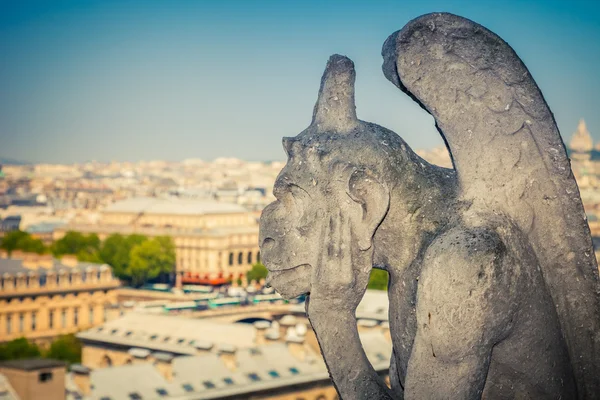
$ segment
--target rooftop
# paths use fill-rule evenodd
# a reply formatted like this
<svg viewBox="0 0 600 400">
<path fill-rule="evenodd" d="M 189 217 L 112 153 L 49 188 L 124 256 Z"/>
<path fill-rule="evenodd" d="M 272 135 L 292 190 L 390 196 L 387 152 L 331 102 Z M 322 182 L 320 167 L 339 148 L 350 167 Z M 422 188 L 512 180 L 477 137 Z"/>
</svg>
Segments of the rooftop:
<svg viewBox="0 0 600 400">
<path fill-rule="evenodd" d="M 94 269 L 109 268 L 108 264 L 100 264 L 85 262 L 80 262 L 75 266 L 70 266 L 63 264 L 59 259 L 51 259 L 52 266 L 48 268 L 42 267 L 41 263 L 37 268 L 33 267 L 27 267 L 23 265 L 24 260 L 15 258 L 0 258 L 0 276 L 6 273 L 12 275 L 20 273 L 27 275 L 26 274 L 33 272 L 39 275 L 45 275 L 50 271 L 55 273 L 63 271 L 67 272 L 70 271 L 84 271 L 90 268 Z"/>
<path fill-rule="evenodd" d="M 0 368 L 15 369 L 27 371 L 31 371 L 50 368 L 62 367 L 66 367 L 67 364 L 65 362 L 56 360 L 48 359 L 44 359 L 38 358 L 36 359 L 28 359 L 16 360 L 4 361 L 0 362 Z"/>
<path fill-rule="evenodd" d="M 248 348 L 254 345 L 255 330 L 251 324 L 229 324 L 212 321 L 208 319 L 189 318 L 180 316 L 170 316 L 131 312 L 116 320 L 110 321 L 98 327 L 77 334 L 78 339 L 109 344 L 149 349 L 155 351 L 179 354 L 197 354 L 196 343 L 209 343 L 214 346 L 225 345 L 235 346 L 239 348 Z"/>
<path fill-rule="evenodd" d="M 248 211 L 240 205 L 207 200 L 199 200 L 172 198 L 163 198 L 137 197 L 116 202 L 108 206 L 104 211 L 108 213 L 137 213 L 170 215 L 192 215 L 215 214 L 238 213 L 244 213 Z"/>
<path fill-rule="evenodd" d="M 96 399 L 107 398 L 115 399 L 130 398 L 131 394 L 137 393 L 141 399 L 159 398 L 172 399 L 196 399 L 247 398 L 248 394 L 278 389 L 316 382 L 329 382 L 329 374 L 321 356 L 309 348 L 304 348 L 305 353 L 303 357 L 299 357 L 291 352 L 289 347 L 283 343 L 275 343 L 267 345 L 238 350 L 235 356 L 236 369 L 232 370 L 217 354 L 175 357 L 172 362 L 173 378 L 169 383 L 151 364 L 137 364 L 93 370 L 90 376 L 94 389 L 92 397 Z M 381 332 L 368 332 L 360 335 L 367 356 L 376 371 L 385 372 L 389 367 L 392 347 Z"/>
</svg>

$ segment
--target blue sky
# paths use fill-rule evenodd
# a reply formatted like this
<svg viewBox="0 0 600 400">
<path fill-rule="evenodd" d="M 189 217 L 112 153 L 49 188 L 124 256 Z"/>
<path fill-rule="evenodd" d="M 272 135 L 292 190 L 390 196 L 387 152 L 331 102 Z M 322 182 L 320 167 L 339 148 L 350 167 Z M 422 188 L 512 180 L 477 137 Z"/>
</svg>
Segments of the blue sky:
<svg viewBox="0 0 600 400">
<path fill-rule="evenodd" d="M 556 117 L 563 136 L 568 139 L 582 116 L 595 139 L 600 141 L 600 72 L 600 1 L 399 1 L 175 1 L 52 1 L 0 0 L 0 156 L 37 162 L 130 161 L 157 159 L 174 160 L 195 157 L 209 160 L 223 155 L 252 160 L 285 159 L 280 137 L 296 135 L 309 124 L 323 69 L 330 54 L 345 54 L 355 61 L 357 72 L 356 96 L 359 118 L 389 127 L 401 135 L 414 148 L 425 148 L 443 144 L 433 126 L 433 120 L 382 76 L 380 52 L 384 39 L 414 17 L 432 11 L 449 11 L 472 19 L 502 36 L 520 54 L 541 88 Z"/>
</svg>

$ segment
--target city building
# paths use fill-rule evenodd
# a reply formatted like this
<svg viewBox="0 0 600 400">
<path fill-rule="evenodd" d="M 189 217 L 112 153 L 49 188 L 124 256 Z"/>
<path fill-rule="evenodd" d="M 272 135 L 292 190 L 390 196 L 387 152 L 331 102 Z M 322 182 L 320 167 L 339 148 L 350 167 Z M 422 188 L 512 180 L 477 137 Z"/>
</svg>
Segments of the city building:
<svg viewBox="0 0 600 400">
<path fill-rule="evenodd" d="M 120 282 L 113 277 L 111 269 L 108 265 L 78 262 L 75 257 L 68 256 L 58 260 L 48 255 L 42 255 L 14 252 L 9 259 L 5 253 L 0 255 L 0 343 L 21 337 L 25 337 L 39 343 L 46 343 L 59 335 L 72 333 L 101 324 L 110 319 L 118 316 L 118 310 L 114 309 L 117 297 L 116 289 L 120 286 Z"/>
<path fill-rule="evenodd" d="M 13 360 L 0 362 L 0 398 L 13 400 L 65 400 L 65 393 L 66 362 L 48 359 L 26 359 L 24 360 Z M 7 397 L 2 394 L 2 387 L 4 386 Z M 2 379 L 3 376 L 6 380 Z"/>
<path fill-rule="evenodd" d="M 217 284 L 243 276 L 259 259 L 257 215 L 239 205 L 208 200 L 141 197 L 123 200 L 112 204 L 103 211 L 97 224 L 69 224 L 54 230 L 54 240 L 59 239 L 71 230 L 86 233 L 96 233 L 102 241 L 111 234 L 118 233 L 126 235 L 135 233 L 150 236 L 171 236 L 176 247 L 176 271 L 181 283 Z"/>
</svg>

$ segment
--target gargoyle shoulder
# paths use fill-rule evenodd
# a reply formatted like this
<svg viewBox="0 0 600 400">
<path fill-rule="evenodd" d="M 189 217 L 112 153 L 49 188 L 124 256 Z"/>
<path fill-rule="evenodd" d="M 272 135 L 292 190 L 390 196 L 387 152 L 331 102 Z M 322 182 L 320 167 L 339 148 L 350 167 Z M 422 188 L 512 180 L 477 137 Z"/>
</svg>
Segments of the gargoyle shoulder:
<svg viewBox="0 0 600 400">
<path fill-rule="evenodd" d="M 510 328 L 516 305 L 515 299 L 519 268 L 512 268 L 517 261 L 512 259 L 510 250 L 495 231 L 487 228 L 472 228 L 458 227 L 452 229 L 435 239 L 426 252 L 418 289 L 417 308 L 418 328 L 431 343 L 434 352 L 439 356 L 454 360 L 463 358 L 480 349 L 485 349 L 504 338 Z"/>
</svg>

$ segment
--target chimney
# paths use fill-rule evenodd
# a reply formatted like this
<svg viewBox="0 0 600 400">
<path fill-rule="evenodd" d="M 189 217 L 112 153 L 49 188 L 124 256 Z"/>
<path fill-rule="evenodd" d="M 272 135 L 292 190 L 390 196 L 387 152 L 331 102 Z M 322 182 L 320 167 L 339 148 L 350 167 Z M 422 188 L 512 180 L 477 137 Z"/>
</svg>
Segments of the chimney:
<svg viewBox="0 0 600 400">
<path fill-rule="evenodd" d="M 22 266 L 25 268 L 34 270 L 38 268 L 38 259 L 30 256 L 26 256 L 26 257 L 22 259 Z"/>
<path fill-rule="evenodd" d="M 235 346 L 226 344 L 220 344 L 218 349 L 218 353 L 220 358 L 227 368 L 234 372 L 237 369 L 236 354 L 237 349 Z"/>
<path fill-rule="evenodd" d="M 78 261 L 75 255 L 64 255 L 60 260 L 63 265 L 70 267 L 74 267 L 78 265 Z"/>
<path fill-rule="evenodd" d="M 288 328 L 294 327 L 297 323 L 296 318 L 294 315 L 285 315 L 279 320 L 279 324 L 280 336 L 284 338 L 288 331 Z"/>
<path fill-rule="evenodd" d="M 304 342 L 305 342 L 305 338 L 297 334 L 295 328 L 291 327 L 287 331 L 285 339 L 287 344 L 288 349 L 293 356 L 301 361 L 305 360 L 307 354 Z"/>
<path fill-rule="evenodd" d="M 358 329 L 359 333 L 364 332 L 368 332 L 374 330 L 379 324 L 379 322 L 375 320 L 364 319 L 360 319 L 357 321 Z"/>
<path fill-rule="evenodd" d="M 260 345 L 266 344 L 266 339 L 265 334 L 267 329 L 270 328 L 271 324 L 269 321 L 260 320 L 255 322 L 254 321 L 253 325 L 255 329 L 255 335 L 256 333 L 255 340 L 254 339 L 255 344 Z"/>
<path fill-rule="evenodd" d="M 156 353 L 152 353 L 151 357 L 154 361 L 155 366 L 157 369 L 168 381 L 172 381 L 173 376 L 172 371 L 172 361 L 174 357 L 171 353 L 158 352 L 154 352 Z"/>
<path fill-rule="evenodd" d="M 73 364 L 70 368 L 73 378 L 75 385 L 80 389 L 82 394 L 86 396 L 90 395 L 91 391 L 90 376 L 90 368 L 84 366 L 80 364 Z"/>
<path fill-rule="evenodd" d="M 54 263 L 54 259 L 51 254 L 47 254 L 45 255 L 41 255 L 38 259 L 38 266 L 45 269 L 49 269 L 53 267 Z"/>
<path fill-rule="evenodd" d="M 198 351 L 199 354 L 206 354 L 210 352 L 213 347 L 213 344 L 209 342 L 197 341 L 198 340 L 194 341 L 194 346 Z"/>
<path fill-rule="evenodd" d="M 391 343 L 392 342 L 391 337 L 390 329 L 388 321 L 383 321 L 380 326 L 382 330 L 383 334 L 387 341 Z"/>
</svg>

